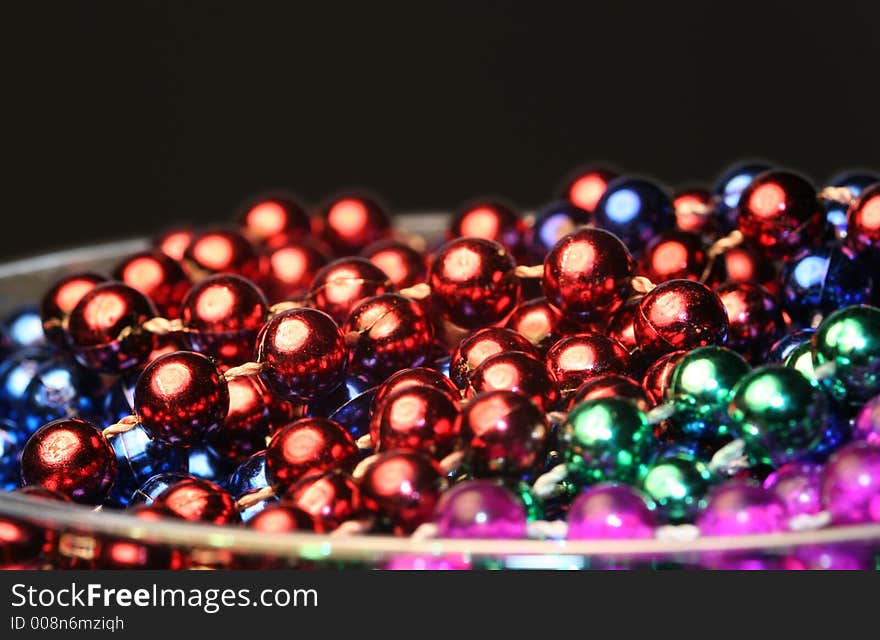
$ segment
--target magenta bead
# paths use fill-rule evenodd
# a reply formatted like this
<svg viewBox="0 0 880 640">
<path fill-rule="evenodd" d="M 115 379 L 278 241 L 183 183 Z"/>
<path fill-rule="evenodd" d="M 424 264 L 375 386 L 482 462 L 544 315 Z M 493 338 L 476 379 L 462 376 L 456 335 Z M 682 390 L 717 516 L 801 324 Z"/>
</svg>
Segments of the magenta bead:
<svg viewBox="0 0 880 640">
<path fill-rule="evenodd" d="M 854 442 L 838 450 L 827 462 L 822 479 L 822 499 L 824 507 L 831 513 L 832 521 L 837 524 L 850 524 L 880 522 L 880 448 L 864 442 Z"/>
<path fill-rule="evenodd" d="M 769 533 L 783 531 L 786 527 L 787 514 L 785 505 L 775 494 L 759 486 L 736 480 L 723 484 L 712 492 L 707 505 L 697 518 L 697 525 L 704 536 L 730 536 Z"/>
<path fill-rule="evenodd" d="M 877 396 L 866 403 L 859 412 L 854 422 L 853 433 L 854 440 L 863 440 L 875 446 L 880 446 L 880 396 Z"/>
<path fill-rule="evenodd" d="M 474 480 L 459 484 L 443 494 L 435 510 L 434 520 L 437 525 L 441 536 L 452 538 L 473 538 L 516 539 L 525 537 L 527 520 L 524 507 L 517 497 L 503 487 L 488 481 Z"/>
<path fill-rule="evenodd" d="M 773 493 L 785 504 L 789 517 L 800 515 L 813 515 L 818 513 L 822 510 L 821 497 L 821 485 L 822 469 L 820 465 L 805 463 L 788 463 L 770 475 L 764 480 L 763 487 Z"/>
<path fill-rule="evenodd" d="M 437 571 L 454 570 L 467 570 L 471 569 L 471 565 L 464 557 L 455 555 L 433 556 L 408 554 L 396 555 L 390 559 L 385 567 L 386 570 L 402 570 L 406 571 L 419 570 Z"/>
<path fill-rule="evenodd" d="M 627 485 L 606 484 L 593 487 L 580 494 L 573 502 L 568 513 L 568 539 L 619 539 L 652 538 L 657 522 L 653 508 L 639 492 Z"/>
</svg>

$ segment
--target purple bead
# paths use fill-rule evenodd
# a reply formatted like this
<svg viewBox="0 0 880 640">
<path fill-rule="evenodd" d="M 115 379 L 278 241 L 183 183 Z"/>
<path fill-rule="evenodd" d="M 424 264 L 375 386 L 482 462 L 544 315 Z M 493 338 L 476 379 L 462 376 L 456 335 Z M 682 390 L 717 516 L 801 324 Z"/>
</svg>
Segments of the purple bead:
<svg viewBox="0 0 880 640">
<path fill-rule="evenodd" d="M 822 511 L 821 496 L 821 481 L 822 469 L 821 465 L 805 463 L 791 463 L 785 465 L 770 475 L 764 480 L 763 487 L 776 495 L 786 506 L 789 517 L 805 514 L 813 515 Z"/>
<path fill-rule="evenodd" d="M 787 517 L 785 505 L 776 495 L 760 486 L 741 481 L 734 480 L 721 485 L 711 493 L 707 505 L 697 518 L 697 524 L 702 534 L 708 536 L 726 536 L 771 533 L 785 530 Z"/>
<path fill-rule="evenodd" d="M 503 487 L 488 481 L 474 480 L 458 484 L 443 494 L 435 509 L 434 521 L 437 525 L 441 536 L 453 538 L 480 538 L 513 539 L 526 537 L 526 515 L 524 507 L 517 497 Z"/>
<path fill-rule="evenodd" d="M 829 460 L 825 467 L 822 479 L 822 499 L 824 507 L 831 513 L 832 521 L 837 524 L 849 524 L 875 522 L 880 522 L 880 448 L 864 442 L 854 442 L 838 450 Z"/>
<path fill-rule="evenodd" d="M 429 570 L 433 571 L 444 570 L 467 570 L 471 568 L 470 564 L 462 557 L 453 555 L 439 556 L 431 556 L 406 554 L 392 557 L 385 566 L 385 570 Z"/>
<path fill-rule="evenodd" d="M 844 545 L 814 545 L 802 547 L 796 550 L 794 562 L 798 569 L 815 570 L 870 570 L 874 569 L 873 556 L 870 548 L 862 545 L 848 544 Z"/>
<path fill-rule="evenodd" d="M 880 446 L 880 396 L 876 396 L 865 404 L 860 411 L 855 419 L 853 431 L 853 438 L 856 440 L 863 440 L 875 446 Z"/>
<path fill-rule="evenodd" d="M 592 487 L 581 494 L 573 501 L 568 513 L 568 539 L 612 539 L 653 538 L 656 523 L 656 517 L 652 505 L 639 492 L 629 486 L 613 484 L 604 484 Z"/>
</svg>

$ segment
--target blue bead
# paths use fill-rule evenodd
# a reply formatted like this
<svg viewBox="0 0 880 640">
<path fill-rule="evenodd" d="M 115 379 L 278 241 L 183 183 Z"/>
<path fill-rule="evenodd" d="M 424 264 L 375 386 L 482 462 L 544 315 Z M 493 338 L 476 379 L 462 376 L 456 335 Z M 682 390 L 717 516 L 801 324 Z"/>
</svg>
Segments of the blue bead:
<svg viewBox="0 0 880 640">
<path fill-rule="evenodd" d="M 11 491 L 21 486 L 20 469 L 20 455 L 27 438 L 23 430 L 15 424 L 7 420 L 0 420 L 0 491 Z"/>
<path fill-rule="evenodd" d="M 4 320 L 5 332 L 10 342 L 12 349 L 17 349 L 29 347 L 41 347 L 47 344 L 42 326 L 42 321 L 39 311 L 33 307 L 24 307 L 13 312 Z"/>
<path fill-rule="evenodd" d="M 164 472 L 156 475 L 147 480 L 143 485 L 134 492 L 129 501 L 129 506 L 135 506 L 141 504 L 151 504 L 161 493 L 174 484 L 184 479 L 193 478 L 189 474 L 177 472 Z"/>
<path fill-rule="evenodd" d="M 151 438 L 142 426 L 137 425 L 128 431 L 110 437 L 109 441 L 116 455 L 119 472 L 108 501 L 115 506 L 127 506 L 136 490 L 154 475 L 172 471 L 182 472 L 186 470 L 185 457 L 177 450 Z"/>
<path fill-rule="evenodd" d="M 818 463 L 824 463 L 832 453 L 852 439 L 852 426 L 846 415 L 846 409 L 832 397 L 828 396 L 830 409 L 829 418 L 827 422 L 820 442 L 807 454 L 806 461 Z"/>
<path fill-rule="evenodd" d="M 268 487 L 265 463 L 265 450 L 252 455 L 247 459 L 233 472 L 228 484 L 228 489 L 231 495 L 237 500 L 246 495 Z M 268 504 L 279 501 L 276 496 L 270 499 L 262 501 L 242 511 L 240 515 L 245 522 L 265 508 Z"/>
<path fill-rule="evenodd" d="M 597 204 L 594 214 L 594 225 L 615 234 L 623 241 L 634 255 L 640 255 L 648 242 L 662 231 L 676 226 L 673 205 L 670 197 L 663 189 L 651 182 L 637 178 L 621 177 L 612 181 Z"/>
<path fill-rule="evenodd" d="M 350 432 L 356 438 L 365 435 L 369 430 L 370 411 L 376 388 L 372 383 L 356 376 L 349 376 L 344 384 L 340 386 L 328 396 L 323 398 L 317 403 L 307 406 L 307 416 L 325 417 L 337 422 Z"/>
<path fill-rule="evenodd" d="M 65 417 L 79 417 L 94 422 L 101 423 L 104 416 L 102 395 L 104 391 L 100 376 L 69 360 L 57 358 L 42 365 L 27 386 L 23 399 L 24 411 L 21 423 L 28 433 L 32 433 L 41 426 L 53 420 Z"/>
<path fill-rule="evenodd" d="M 860 172 L 847 172 L 837 176 L 830 182 L 833 187 L 844 187 L 850 190 L 854 196 L 858 196 L 865 187 L 880 181 L 880 175 Z M 845 239 L 847 234 L 847 227 L 846 216 L 848 207 L 841 203 L 829 200 L 823 202 L 826 212 L 826 218 L 830 226 L 834 229 L 835 237 L 839 240 Z"/>
<path fill-rule="evenodd" d="M 197 447 L 192 447 L 186 451 L 187 470 L 190 475 L 214 482 L 222 487 L 226 486 L 233 464 L 208 445 L 202 445 Z"/>
<path fill-rule="evenodd" d="M 21 426 L 26 413 L 25 400 L 25 394 L 28 386 L 42 365 L 50 359 L 50 354 L 47 350 L 39 348 L 32 348 L 19 351 L 8 358 L 0 366 L 0 418 L 10 419 Z"/>
<path fill-rule="evenodd" d="M 731 229 L 735 227 L 735 215 L 741 193 L 751 182 L 754 177 L 772 168 L 768 165 L 756 163 L 741 163 L 730 168 L 719 177 L 713 189 L 713 195 L 717 201 L 716 207 L 719 214 L 726 218 Z"/>
<path fill-rule="evenodd" d="M 816 330 L 811 328 L 800 329 L 785 336 L 773 344 L 769 350 L 766 358 L 767 362 L 776 362 L 781 363 L 785 361 L 794 349 L 803 343 L 810 341 Z"/>
<path fill-rule="evenodd" d="M 541 259 L 558 241 L 562 237 L 573 231 L 577 228 L 590 223 L 590 213 L 566 201 L 552 204 L 538 212 L 531 228 L 531 241 L 536 259 Z"/>
</svg>

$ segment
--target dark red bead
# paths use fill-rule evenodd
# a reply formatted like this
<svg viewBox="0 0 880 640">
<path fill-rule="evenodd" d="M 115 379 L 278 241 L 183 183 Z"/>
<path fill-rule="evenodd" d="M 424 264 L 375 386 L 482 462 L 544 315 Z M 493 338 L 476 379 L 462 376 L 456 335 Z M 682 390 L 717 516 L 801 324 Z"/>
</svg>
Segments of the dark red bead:
<svg viewBox="0 0 880 640">
<path fill-rule="evenodd" d="M 880 182 L 865 188 L 854 203 L 850 207 L 847 214 L 847 245 L 858 253 L 866 253 L 876 256 L 880 251 Z"/>
<path fill-rule="evenodd" d="M 618 238 L 609 232 L 593 228 L 582 228 L 561 239 L 549 252 L 544 262 L 543 290 L 548 301 L 560 310 L 566 319 L 583 325 L 608 318 L 622 305 L 631 290 L 631 281 L 635 273 L 635 264 L 628 250 Z"/>
<path fill-rule="evenodd" d="M 67 330 L 68 341 L 77 360 L 84 366 L 105 373 L 117 373 L 140 365 L 148 356 L 153 349 L 154 339 L 152 334 L 141 329 L 141 324 L 157 315 L 155 309 L 147 297 L 129 286 L 116 282 L 107 282 L 97 285 L 82 297 L 69 315 Z"/>
<path fill-rule="evenodd" d="M 603 168 L 588 167 L 574 172 L 566 183 L 562 195 L 573 204 L 592 214 L 605 191 L 609 182 L 619 176 L 616 172 Z"/>
<path fill-rule="evenodd" d="M 378 203 L 367 197 L 358 196 L 356 197 L 346 197 L 335 200 L 325 207 L 315 222 L 316 229 L 321 237 L 340 255 L 356 254 L 369 245 L 389 235 L 391 228 L 390 216 Z"/>
<path fill-rule="evenodd" d="M 193 352 L 179 351 L 161 356 L 148 365 L 138 379 L 134 395 L 134 412 L 142 426 L 155 438 L 165 443 L 189 447 L 199 444 L 208 435 L 217 430 L 227 415 L 229 407 L 229 396 L 227 384 L 214 364 L 207 356 Z"/>
<path fill-rule="evenodd" d="M 444 393 L 452 400 L 456 401 L 460 399 L 460 391 L 451 380 L 438 371 L 425 367 L 416 367 L 400 371 L 387 378 L 376 390 L 373 402 L 373 413 L 383 404 L 384 400 L 397 391 L 410 387 L 432 388 Z"/>
<path fill-rule="evenodd" d="M 385 239 L 370 245 L 361 252 L 361 256 L 366 258 L 386 274 L 390 282 L 395 288 L 402 289 L 425 281 L 427 268 L 424 258 L 421 253 L 406 243 L 395 240 Z"/>
<path fill-rule="evenodd" d="M 383 451 L 398 449 L 412 449 L 427 453 L 433 457 L 440 458 L 451 452 L 457 438 L 459 426 L 457 422 L 458 407 L 448 394 L 427 386 L 410 386 L 398 390 L 386 398 L 379 404 L 371 419 L 370 432 L 374 451 Z"/>
<path fill-rule="evenodd" d="M 697 188 L 678 190 L 673 197 L 673 204 L 677 228 L 682 231 L 705 235 L 713 234 L 719 229 L 720 216 L 715 210 L 712 195 L 708 190 Z"/>
<path fill-rule="evenodd" d="M 654 283 L 658 283 L 674 279 L 686 279 L 699 280 L 706 266 L 707 260 L 702 239 L 699 235 L 689 232 L 669 229 L 649 242 L 641 261 L 640 274 L 646 276 Z"/>
<path fill-rule="evenodd" d="M 567 398 L 572 393 L 586 380 L 598 376 L 608 374 L 626 374 L 629 364 L 629 354 L 625 347 L 617 341 L 596 333 L 581 333 L 563 338 L 552 346 L 547 352 L 545 360 L 547 369 L 556 380 L 563 399 Z"/>
<path fill-rule="evenodd" d="M 274 195 L 253 200 L 244 207 L 238 218 L 239 224 L 244 234 L 257 242 L 264 243 L 280 236 L 286 236 L 291 237 L 308 235 L 311 231 L 311 224 L 309 216 L 304 207 L 291 197 L 284 195 Z"/>
<path fill-rule="evenodd" d="M 239 365 L 252 359 L 257 336 L 268 315 L 268 302 L 260 289 L 250 281 L 239 276 L 228 274 L 220 274 L 206 278 L 194 286 L 184 300 L 181 317 L 186 331 L 185 335 L 190 348 L 210 356 L 227 366 Z"/>
<path fill-rule="evenodd" d="M 192 522 L 202 522 L 220 525 L 234 524 L 240 522 L 240 517 L 234 500 L 231 495 L 215 483 L 207 480 L 195 478 L 186 478 L 175 483 L 158 495 L 153 504 L 163 507 L 173 516 Z"/>
<path fill-rule="evenodd" d="M 516 351 L 510 351 L 492 355 L 485 359 L 470 375 L 466 397 L 471 398 L 486 391 L 507 390 L 521 394 L 530 400 L 543 411 L 550 411 L 558 402 L 560 396 L 555 376 L 546 368 L 541 360 L 527 353 Z"/>
<path fill-rule="evenodd" d="M 680 349 L 687 350 L 713 344 L 724 344 L 727 337 L 728 321 L 724 307 L 716 294 L 703 284 L 688 280 L 672 280 L 661 284 L 645 295 L 640 304 L 634 323 L 635 335 L 640 348 L 647 352 L 662 353 Z"/>
<path fill-rule="evenodd" d="M 212 446 L 220 454 L 230 459 L 241 460 L 265 448 L 267 439 L 274 425 L 272 410 L 274 398 L 257 376 L 248 376 L 234 379 L 227 383 L 229 396 L 229 411 L 219 428 L 212 436 Z"/>
<path fill-rule="evenodd" d="M 634 326 L 634 320 L 643 296 L 637 295 L 629 298 L 612 317 L 609 322 L 605 331 L 606 335 L 622 344 L 630 352 L 638 346 L 635 335 Z"/>
<path fill-rule="evenodd" d="M 452 354 L 450 364 L 450 378 L 462 390 L 468 387 L 471 373 L 488 357 L 498 353 L 510 351 L 521 351 L 537 357 L 539 353 L 524 336 L 510 329 L 495 327 L 488 327 L 477 331 L 462 339 Z"/>
<path fill-rule="evenodd" d="M 296 506 L 284 503 L 279 503 L 268 506 L 252 517 L 247 523 L 247 527 L 261 533 L 270 534 L 278 534 L 298 532 L 322 532 L 323 528 L 315 521 L 309 513 Z"/>
<path fill-rule="evenodd" d="M 263 265 L 262 260 L 253 244 L 239 231 L 228 229 L 212 229 L 194 235 L 184 254 L 184 263 L 194 280 L 198 281 L 208 275 L 220 273 L 232 273 L 249 279 L 255 282 L 260 281 L 263 274 Z"/>
<path fill-rule="evenodd" d="M 772 291 L 779 288 L 776 282 L 776 271 L 771 261 L 752 248 L 746 245 L 741 245 L 726 250 L 714 259 L 706 284 L 713 287 L 726 283 L 755 282 L 760 284 Z"/>
<path fill-rule="evenodd" d="M 44 551 L 46 540 L 46 529 L 34 523 L 4 515 L 0 515 L 0 570 L 27 568 L 40 568 L 40 558 Z"/>
<path fill-rule="evenodd" d="M 49 423 L 37 430 L 27 442 L 22 453 L 21 462 L 22 479 L 25 485 L 38 485 L 63 494 L 76 502 L 88 504 L 99 504 L 108 494 L 115 480 L 117 473 L 116 457 L 112 448 L 99 429 L 87 421 L 76 418 L 64 418 Z"/>
<path fill-rule="evenodd" d="M 518 303 L 521 284 L 515 273 L 515 262 L 508 250 L 496 242 L 475 238 L 459 238 L 446 243 L 435 254 L 430 265 L 428 279 L 431 290 L 431 301 L 447 320 L 461 327 L 472 329 L 488 326 L 504 319 Z"/>
<path fill-rule="evenodd" d="M 359 459 L 359 452 L 353 437 L 339 424 L 326 418 L 311 417 L 297 420 L 276 431 L 269 442 L 266 452 L 266 472 L 269 482 L 280 494 L 308 473 L 326 471 L 332 469 L 351 471 Z"/>
<path fill-rule="evenodd" d="M 522 335 L 541 352 L 545 351 L 561 337 L 563 320 L 560 312 L 551 305 L 545 298 L 541 297 L 520 303 L 507 320 L 505 327 Z"/>
<path fill-rule="evenodd" d="M 727 346 L 741 353 L 750 362 L 760 362 L 766 355 L 771 345 L 785 333 L 785 323 L 781 309 L 775 297 L 761 285 L 750 283 L 727 283 L 715 289 L 726 311 L 729 321 Z"/>
<path fill-rule="evenodd" d="M 144 543 L 133 539 L 109 537 L 97 539 L 94 561 L 94 568 L 119 570 L 132 569 L 149 569 L 158 570 L 181 569 L 182 559 L 178 551 L 165 545 Z M 146 522 L 156 522 L 176 516 L 170 510 L 157 504 L 139 505 L 128 512 L 135 517 Z"/>
<path fill-rule="evenodd" d="M 465 207 L 451 219 L 447 232 L 447 239 L 452 239 L 465 237 L 478 238 L 497 242 L 503 246 L 515 256 L 523 249 L 526 228 L 524 222 L 513 208 L 501 202 L 490 200 L 482 200 L 471 203 Z"/>
<path fill-rule="evenodd" d="M 315 400 L 335 389 L 344 379 L 347 361 L 347 352 L 343 335 L 331 317 L 317 309 L 299 308 L 278 313 L 266 323 L 258 338 L 256 357 L 263 366 L 260 377 L 270 390 L 283 399 L 292 402 L 307 402 Z"/>
<path fill-rule="evenodd" d="M 753 243 L 772 258 L 787 258 L 802 247 L 821 241 L 826 222 L 824 213 L 818 202 L 815 188 L 800 175 L 780 170 L 770 170 L 755 177 L 742 193 L 739 199 L 737 219 L 738 229 L 748 241 Z"/>
<path fill-rule="evenodd" d="M 360 483 L 365 508 L 369 511 L 388 518 L 396 534 L 409 535 L 422 524 L 431 520 L 436 503 L 445 484 L 442 472 L 438 465 L 425 454 L 407 450 L 396 450 L 381 454 L 367 469 Z"/>
<path fill-rule="evenodd" d="M 106 282 L 106 278 L 98 274 L 87 272 L 62 277 L 46 292 L 41 302 L 40 311 L 44 333 L 48 341 L 59 347 L 66 346 L 66 336 L 64 326 L 70 313 L 84 296 L 98 284 Z"/>
<path fill-rule="evenodd" d="M 325 472 L 308 474 L 287 491 L 283 499 L 306 512 L 326 531 L 335 529 L 344 522 L 359 517 L 363 510 L 360 488 L 350 475 L 340 470 L 331 470 Z"/>
<path fill-rule="evenodd" d="M 671 352 L 660 357 L 651 365 L 647 369 L 642 381 L 642 386 L 652 403 L 656 405 L 664 402 L 666 398 L 666 394 L 673 370 L 680 360 L 686 355 L 687 351 L 681 350 Z"/>
<path fill-rule="evenodd" d="M 569 411 L 582 402 L 595 399 L 614 397 L 627 399 L 635 403 L 640 410 L 647 412 L 651 407 L 653 403 L 648 397 L 643 387 L 635 380 L 627 376 L 616 374 L 606 374 L 586 380 L 569 398 L 567 407 Z"/>
<path fill-rule="evenodd" d="M 385 273 L 366 258 L 358 257 L 347 257 L 335 260 L 320 270 L 313 281 L 310 291 L 310 297 L 314 307 L 329 314 L 338 324 L 343 323 L 357 304 L 366 298 L 388 292 L 393 290 L 388 277 Z"/>
<path fill-rule="evenodd" d="M 406 368 L 420 366 L 428 362 L 432 353 L 434 333 L 433 326 L 422 309 L 416 302 L 397 294 L 384 294 L 365 299 L 354 308 L 344 327 L 350 351 L 349 368 L 351 372 L 376 381 L 382 381 L 395 372 Z"/>
<path fill-rule="evenodd" d="M 155 240 L 154 245 L 159 250 L 180 263 L 184 258 L 185 253 L 193 238 L 193 232 L 188 229 L 175 229 L 164 233 Z"/>
<path fill-rule="evenodd" d="M 329 263 L 329 248 L 311 238 L 304 237 L 290 239 L 269 245 L 266 261 L 266 274 L 262 282 L 268 299 L 273 303 L 285 300 L 298 300 L 306 296 L 318 272 Z"/>
<path fill-rule="evenodd" d="M 550 429 L 545 414 L 527 398 L 511 391 L 491 391 L 478 396 L 462 409 L 461 417 L 461 433 L 466 445 L 466 466 L 476 477 L 497 476 L 515 477 L 535 471 L 543 461 L 550 433 Z"/>
<path fill-rule="evenodd" d="M 191 282 L 178 261 L 159 251 L 146 251 L 132 255 L 121 262 L 113 272 L 114 278 L 141 292 L 153 302 L 159 314 L 167 318 L 175 318 L 179 317 L 182 300 L 191 287 Z"/>
</svg>

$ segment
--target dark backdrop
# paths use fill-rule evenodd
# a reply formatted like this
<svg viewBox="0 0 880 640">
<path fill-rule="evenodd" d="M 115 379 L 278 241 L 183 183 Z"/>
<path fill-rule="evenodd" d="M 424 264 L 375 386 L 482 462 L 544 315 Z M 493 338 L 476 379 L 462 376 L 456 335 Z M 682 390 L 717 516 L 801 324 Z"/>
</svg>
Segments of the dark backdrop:
<svg viewBox="0 0 880 640">
<path fill-rule="evenodd" d="M 578 163 L 601 159 L 633 172 L 653 175 L 669 184 L 711 180 L 728 162 L 749 155 L 800 168 L 819 182 L 841 167 L 880 165 L 877 86 L 880 75 L 880 11 L 877 2 L 829 3 L 821 13 L 792 2 L 611 3 L 495 2 L 474 1 L 430 3 L 204 3 L 28 3 L 27 9 L 4 9 L 4 142 L 6 183 L 3 220 L 14 226 L 0 235 L 0 258 L 63 246 L 151 232 L 176 219 L 224 220 L 242 197 L 272 186 L 292 187 L 312 204 L 345 186 L 370 186 L 397 210 L 450 207 L 481 193 L 500 193 L 527 207 L 549 199 L 561 176 Z"/>
</svg>

